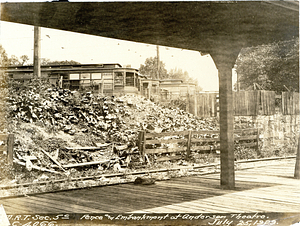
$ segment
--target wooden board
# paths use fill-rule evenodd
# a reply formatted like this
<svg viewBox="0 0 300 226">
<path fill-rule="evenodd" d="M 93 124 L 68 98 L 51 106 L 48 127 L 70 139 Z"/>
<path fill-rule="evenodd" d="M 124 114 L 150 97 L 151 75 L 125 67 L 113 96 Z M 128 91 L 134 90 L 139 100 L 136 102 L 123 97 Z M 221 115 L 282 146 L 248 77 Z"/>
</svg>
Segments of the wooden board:
<svg viewBox="0 0 300 226">
<path fill-rule="evenodd" d="M 176 132 L 170 132 L 154 133 L 146 133 L 145 136 L 147 138 L 160 137 L 175 136 L 180 135 L 180 136 L 184 135 L 188 135 L 188 131 L 178 131 Z"/>
<path fill-rule="evenodd" d="M 215 135 L 219 136 L 220 131 L 201 131 L 181 131 L 177 132 L 157 133 L 151 133 L 141 132 L 139 135 L 139 144 L 140 150 L 142 154 L 158 154 L 178 152 L 186 151 L 189 156 L 191 151 L 203 151 L 220 150 L 220 137 L 204 137 L 196 138 L 192 136 L 199 135 Z M 237 145 L 247 147 L 256 147 L 258 150 L 258 143 L 259 139 L 258 134 L 258 129 L 254 128 L 248 129 L 240 129 L 235 131 L 236 134 L 240 133 L 240 135 L 235 137 L 235 141 L 251 141 L 251 143 L 241 142 L 235 144 Z M 178 144 L 182 146 L 183 142 L 185 147 L 168 147 L 168 144 Z M 163 147 L 157 148 L 158 147 L 149 148 L 149 145 L 160 145 Z M 183 134 L 187 138 L 182 139 Z M 165 137 L 165 139 L 157 139 L 162 137 Z M 255 133 L 255 135 L 249 134 L 250 133 Z M 214 144 L 208 144 L 212 142 Z"/>
</svg>

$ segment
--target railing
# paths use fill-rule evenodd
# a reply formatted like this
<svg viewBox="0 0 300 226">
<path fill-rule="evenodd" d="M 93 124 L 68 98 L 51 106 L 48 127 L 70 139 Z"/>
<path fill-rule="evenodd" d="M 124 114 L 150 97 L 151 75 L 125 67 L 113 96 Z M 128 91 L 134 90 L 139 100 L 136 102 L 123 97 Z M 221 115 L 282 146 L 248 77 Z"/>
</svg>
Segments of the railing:
<svg viewBox="0 0 300 226">
<path fill-rule="evenodd" d="M 210 131 L 183 131 L 173 132 L 151 133 L 143 131 L 139 133 L 139 149 L 141 154 L 145 156 L 148 154 L 158 154 L 180 152 L 186 152 L 188 157 L 192 151 L 209 152 L 215 152 L 220 149 L 220 144 L 219 146 L 220 139 L 218 130 L 212 130 Z M 259 130 L 256 128 L 249 129 L 239 129 L 234 131 L 234 141 L 236 146 L 239 145 L 245 147 L 254 147 L 257 151 L 259 148 Z"/>
</svg>

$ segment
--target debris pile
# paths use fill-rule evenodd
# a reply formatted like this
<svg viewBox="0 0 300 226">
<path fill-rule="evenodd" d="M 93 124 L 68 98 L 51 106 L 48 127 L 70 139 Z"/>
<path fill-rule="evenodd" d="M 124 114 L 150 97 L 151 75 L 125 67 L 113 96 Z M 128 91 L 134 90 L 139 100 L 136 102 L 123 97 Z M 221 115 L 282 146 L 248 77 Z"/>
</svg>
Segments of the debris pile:
<svg viewBox="0 0 300 226">
<path fill-rule="evenodd" d="M 105 140 L 127 143 L 136 140 L 138 131 L 145 130 L 161 132 L 170 131 L 196 130 L 209 129 L 216 129 L 217 122 L 205 119 L 200 120 L 190 114 L 178 109 L 171 109 L 159 106 L 145 98 L 132 96 L 113 97 L 109 97 L 101 95 L 96 95 L 89 92 L 82 94 L 77 91 L 72 91 L 65 89 L 52 88 L 42 89 L 37 86 L 32 85 L 24 89 L 24 88 L 18 92 L 13 92 L 9 99 L 10 113 L 10 117 L 16 119 L 29 123 L 38 122 L 46 126 L 55 126 L 57 130 L 61 130 L 68 134 L 73 135 L 80 132 L 85 133 L 91 133 Z"/>
<path fill-rule="evenodd" d="M 43 171 L 54 172 L 67 172 L 71 169 L 79 170 L 88 167 L 103 171 L 108 169 L 114 171 L 121 172 L 128 168 L 135 169 L 144 164 L 137 147 L 139 131 L 158 132 L 165 132 L 191 130 L 213 130 L 218 129 L 218 123 L 216 119 L 200 119 L 191 114 L 177 108 L 173 109 L 158 105 L 143 97 L 127 95 L 123 96 L 106 96 L 89 92 L 73 91 L 50 86 L 47 82 L 36 79 L 25 84 L 11 81 L 7 98 L 8 110 L 9 132 L 15 134 L 15 163 L 24 166 L 29 170 L 33 168 Z"/>
</svg>

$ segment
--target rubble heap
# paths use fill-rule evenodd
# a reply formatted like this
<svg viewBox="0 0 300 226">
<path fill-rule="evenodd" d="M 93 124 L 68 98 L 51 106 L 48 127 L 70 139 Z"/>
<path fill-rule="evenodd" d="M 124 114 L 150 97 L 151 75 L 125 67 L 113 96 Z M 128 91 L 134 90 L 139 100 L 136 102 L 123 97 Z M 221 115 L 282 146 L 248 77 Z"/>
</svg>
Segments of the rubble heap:
<svg viewBox="0 0 300 226">
<path fill-rule="evenodd" d="M 66 166 L 72 163 L 76 164 L 89 162 L 113 160 L 114 163 L 129 164 L 126 153 L 137 152 L 138 133 L 143 130 L 155 132 L 161 132 L 191 130 L 214 130 L 219 128 L 216 119 L 200 119 L 178 108 L 172 109 L 158 105 L 143 97 L 126 95 L 117 97 L 69 90 L 52 87 L 44 81 L 34 80 L 24 85 L 14 81 L 9 87 L 9 94 L 7 98 L 8 106 L 8 112 L 9 130 L 16 135 L 16 145 L 15 149 L 19 159 L 24 161 L 30 157 L 32 161 L 37 161 L 37 165 L 53 169 L 53 160 L 40 151 L 43 150 L 59 162 L 56 167 L 60 164 Z M 92 148 L 83 150 L 77 147 L 87 147 Z"/>
<path fill-rule="evenodd" d="M 209 119 L 199 119 L 183 110 L 166 108 L 158 105 L 145 98 L 133 96 L 111 97 L 100 95 L 96 95 L 89 92 L 82 94 L 77 91 L 71 91 L 67 89 L 49 88 L 41 91 L 39 87 L 31 86 L 27 89 L 23 89 L 9 97 L 9 107 L 10 117 L 28 123 L 39 122 L 47 126 L 54 126 L 58 129 L 72 135 L 80 131 L 84 133 L 90 132 L 104 139 L 123 142 L 127 142 L 135 139 L 136 132 L 142 130 L 154 130 L 162 132 L 167 131 L 200 130 L 207 129 L 216 129 L 217 123 Z"/>
</svg>

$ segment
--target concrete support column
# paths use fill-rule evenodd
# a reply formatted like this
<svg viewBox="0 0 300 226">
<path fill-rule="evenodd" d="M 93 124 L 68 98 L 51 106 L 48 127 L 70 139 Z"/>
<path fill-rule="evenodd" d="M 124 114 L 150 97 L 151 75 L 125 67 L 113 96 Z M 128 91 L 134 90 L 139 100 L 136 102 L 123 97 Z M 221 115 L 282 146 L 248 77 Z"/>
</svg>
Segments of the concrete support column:
<svg viewBox="0 0 300 226">
<path fill-rule="evenodd" d="M 234 123 L 233 106 L 232 81 L 232 69 L 231 64 L 226 64 L 218 67 L 219 75 L 219 93 L 220 115 L 220 137 L 221 171 L 221 187 L 225 189 L 234 189 L 235 185 L 234 159 L 234 150 L 233 127 Z"/>
</svg>

